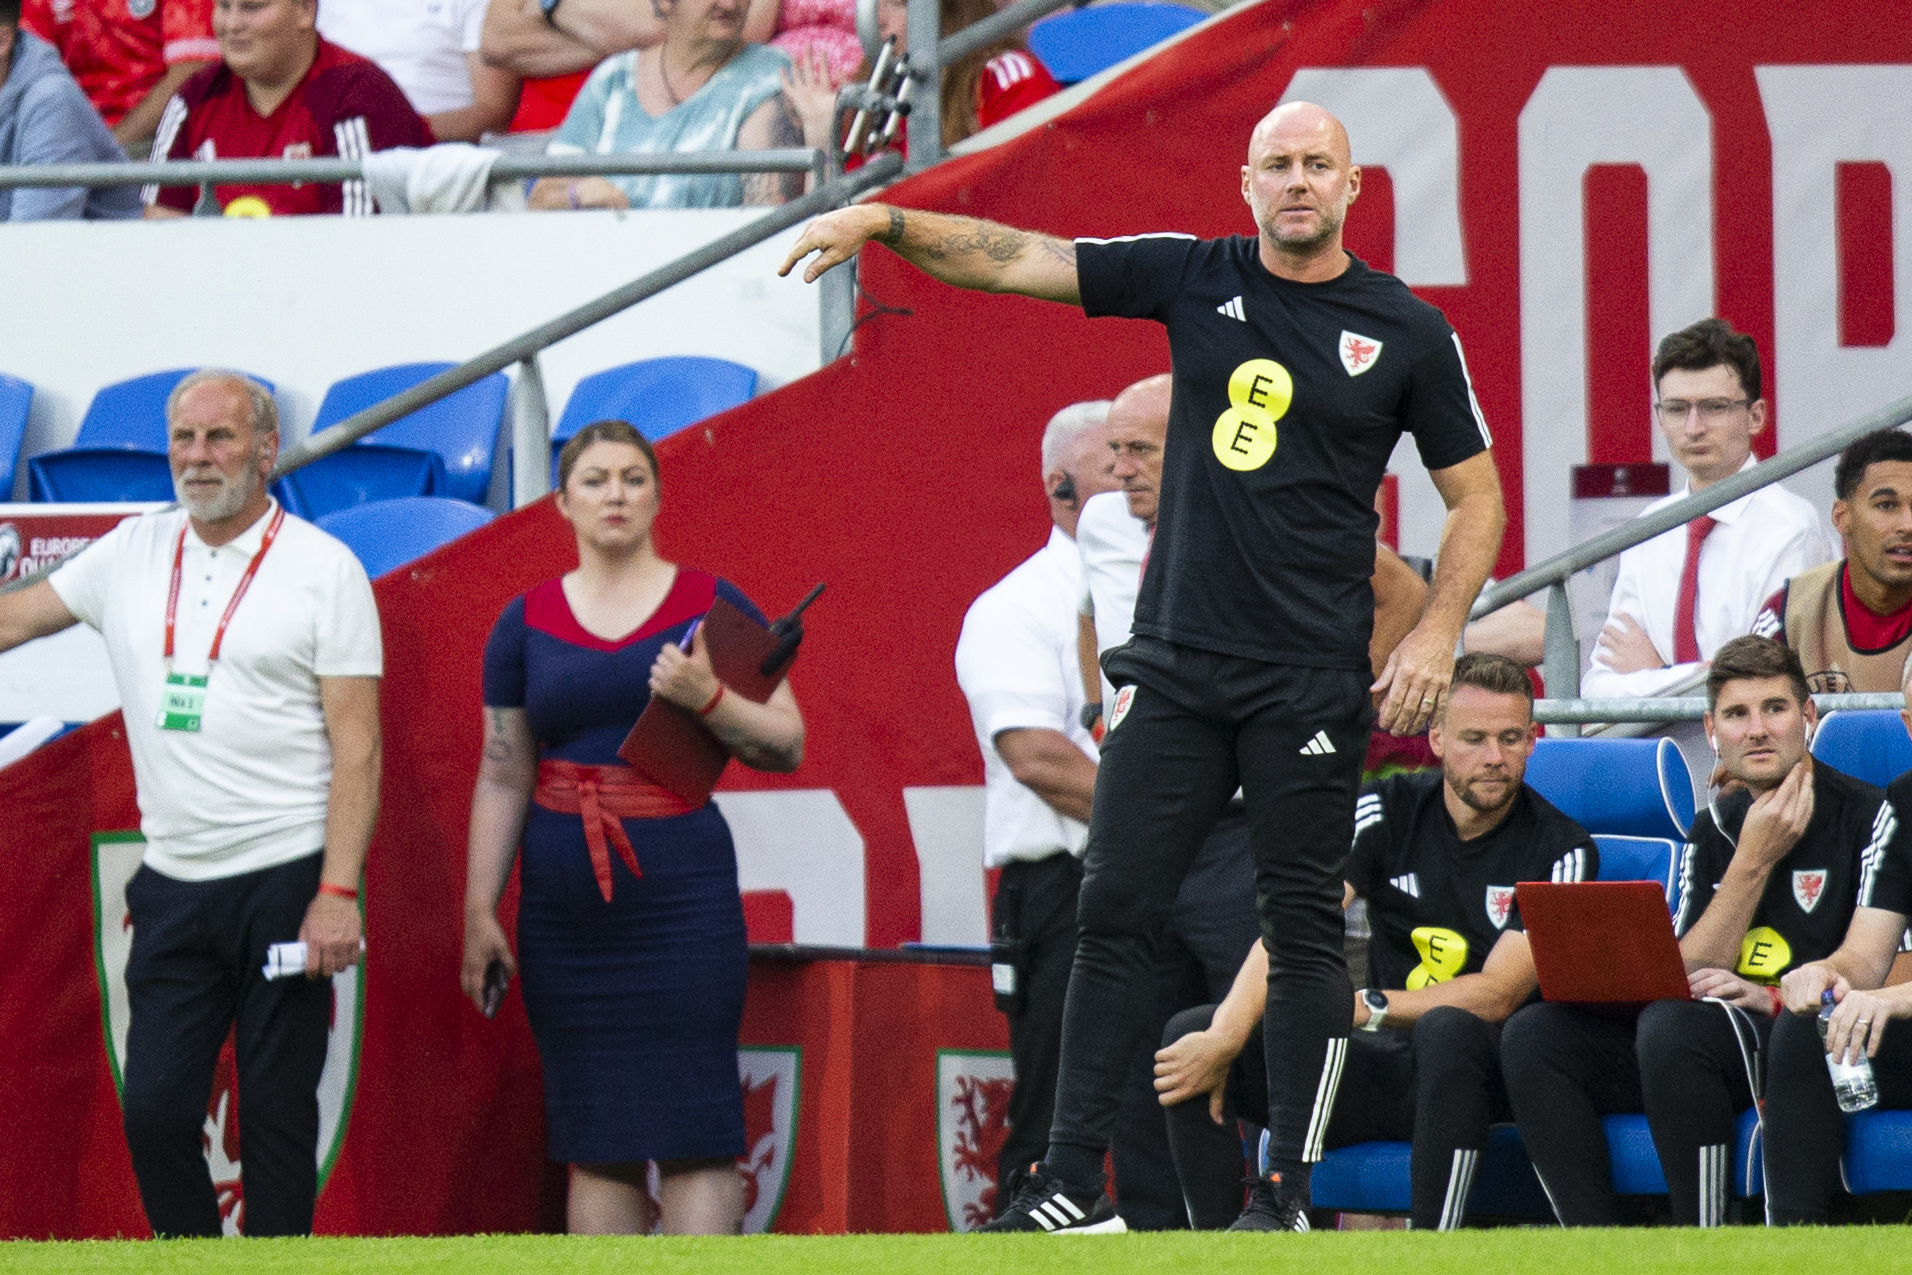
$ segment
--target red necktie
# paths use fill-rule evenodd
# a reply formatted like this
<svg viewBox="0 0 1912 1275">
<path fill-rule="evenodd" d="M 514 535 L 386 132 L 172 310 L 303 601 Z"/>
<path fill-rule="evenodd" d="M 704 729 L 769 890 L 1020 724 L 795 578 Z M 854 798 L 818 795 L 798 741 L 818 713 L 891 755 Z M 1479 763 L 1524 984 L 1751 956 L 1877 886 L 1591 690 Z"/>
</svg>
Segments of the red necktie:
<svg viewBox="0 0 1912 1275">
<path fill-rule="evenodd" d="M 1691 663 L 1700 660 L 1695 624 L 1699 561 L 1703 542 L 1717 524 L 1711 516 L 1702 515 L 1687 524 L 1687 549 L 1678 593 L 1674 626 L 1674 663 Z"/>
</svg>

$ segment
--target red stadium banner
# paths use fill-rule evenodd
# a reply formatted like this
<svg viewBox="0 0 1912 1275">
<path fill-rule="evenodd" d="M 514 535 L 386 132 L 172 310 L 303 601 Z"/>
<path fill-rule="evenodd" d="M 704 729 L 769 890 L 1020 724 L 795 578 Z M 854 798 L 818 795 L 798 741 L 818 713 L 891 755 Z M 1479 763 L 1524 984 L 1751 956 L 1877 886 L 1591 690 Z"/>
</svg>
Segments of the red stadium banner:
<svg viewBox="0 0 1912 1275">
<path fill-rule="evenodd" d="M 160 506 L 146 503 L 57 505 L 0 503 L 0 583 L 28 576 L 99 538 L 123 519 Z"/>
<path fill-rule="evenodd" d="M 1314 98 L 1347 118 L 1369 182 L 1349 222 L 1350 245 L 1442 307 L 1463 337 L 1513 514 L 1500 572 L 1564 546 L 1570 466 L 1652 460 L 1646 367 L 1655 336 L 1714 312 L 1760 340 L 1778 424 L 1759 445 L 1799 440 L 1903 393 L 1909 369 L 1894 307 L 1912 280 L 1895 262 L 1912 232 L 1886 178 L 1912 173 L 1912 5 L 1900 0 L 1854 8 L 1708 0 L 1665 6 L 1453 0 L 1414 5 L 1266 0 L 1229 13 L 1021 136 L 898 185 L 889 198 L 1072 235 L 1250 232 L 1238 176 L 1250 124 L 1287 92 Z M 875 300 L 851 358 L 664 442 L 660 543 L 668 557 L 730 577 L 773 614 L 826 580 L 793 681 L 810 727 L 805 766 L 791 777 L 732 770 L 718 793 L 741 841 L 772 837 L 790 879 L 744 884 L 790 893 L 796 939 L 817 925 L 887 948 L 923 933 L 920 855 L 960 839 L 982 769 L 951 662 L 964 609 L 1047 536 L 1035 465 L 1040 428 L 1053 411 L 1167 368 L 1161 330 L 1022 299 L 958 294 L 872 249 L 861 282 Z M 508 597 L 573 565 L 571 535 L 544 502 L 377 582 L 386 643 L 384 808 L 368 870 L 368 944 L 357 1080 L 319 1210 L 320 1230 L 369 1234 L 523 1229 L 560 1219 L 543 1162 L 538 1062 L 517 998 L 488 1024 L 457 993 L 465 824 L 479 749 L 479 662 L 484 635 Z M 981 1207 L 1002 1028 L 975 973 L 832 965 L 773 970 L 757 965 L 746 1026 L 755 1216 L 782 1230 L 941 1228 Z M 108 718 L 0 773 L 0 864 L 10 891 L 0 922 L 0 1235 L 142 1234 L 119 1122 L 89 897 L 93 835 L 137 826 L 124 741 Z M 1405 548 L 1428 511 L 1403 468 L 1399 515 Z"/>
</svg>

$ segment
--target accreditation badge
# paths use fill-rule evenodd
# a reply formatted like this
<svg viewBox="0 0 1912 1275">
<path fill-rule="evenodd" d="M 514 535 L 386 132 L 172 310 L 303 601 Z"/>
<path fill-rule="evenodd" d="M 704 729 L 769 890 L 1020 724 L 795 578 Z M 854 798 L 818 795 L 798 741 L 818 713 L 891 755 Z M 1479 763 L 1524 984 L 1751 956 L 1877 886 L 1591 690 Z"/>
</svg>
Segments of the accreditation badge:
<svg viewBox="0 0 1912 1275">
<path fill-rule="evenodd" d="M 209 675 L 192 675 L 169 673 L 166 677 L 156 724 L 162 730 L 195 733 L 200 731 L 207 693 Z"/>
</svg>

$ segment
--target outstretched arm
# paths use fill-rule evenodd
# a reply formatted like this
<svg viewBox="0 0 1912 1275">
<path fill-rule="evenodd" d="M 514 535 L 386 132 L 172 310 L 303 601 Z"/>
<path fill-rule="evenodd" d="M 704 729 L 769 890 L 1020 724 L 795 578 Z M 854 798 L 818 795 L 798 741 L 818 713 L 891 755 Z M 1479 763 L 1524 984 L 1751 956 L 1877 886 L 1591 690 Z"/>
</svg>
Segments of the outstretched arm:
<svg viewBox="0 0 1912 1275">
<path fill-rule="evenodd" d="M 986 292 L 1015 294 L 1070 304 L 1081 304 L 1074 242 L 972 218 L 912 210 L 871 203 L 837 210 L 811 221 L 778 273 L 784 275 L 814 252 L 817 258 L 806 266 L 802 277 L 812 283 L 829 269 L 854 257 L 867 242 L 879 242 L 933 277 L 954 286 Z"/>
</svg>

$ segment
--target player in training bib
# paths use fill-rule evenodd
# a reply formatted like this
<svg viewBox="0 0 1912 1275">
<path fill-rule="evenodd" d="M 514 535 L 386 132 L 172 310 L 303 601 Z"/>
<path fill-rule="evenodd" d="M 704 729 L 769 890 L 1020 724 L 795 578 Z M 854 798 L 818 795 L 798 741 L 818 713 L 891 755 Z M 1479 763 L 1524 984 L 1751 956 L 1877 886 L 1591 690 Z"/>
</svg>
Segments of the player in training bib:
<svg viewBox="0 0 1912 1275">
<path fill-rule="evenodd" d="M 1171 233 L 1073 242 L 968 218 L 863 203 L 812 221 L 783 268 L 808 259 L 807 281 L 876 240 L 943 282 L 1081 305 L 1088 315 L 1149 318 L 1166 326 L 1173 358 L 1172 403 L 1157 526 L 1128 644 L 1106 655 L 1103 667 L 1117 689 L 1097 779 L 1079 908 L 1081 935 L 1069 986 L 1050 1150 L 990 1230 L 1124 1230 L 1105 1193 L 1102 1166 L 1127 1067 L 1146 1024 L 1132 990 L 1152 968 L 1157 937 L 1187 866 L 1239 785 L 1246 801 L 1264 942 L 1272 958 L 1263 1031 L 1271 1095 L 1270 1188 L 1289 1225 L 1304 1228 L 1309 1174 L 1333 1100 L 1352 1021 L 1352 993 L 1342 952 L 1342 877 L 1375 690 L 1383 727 L 1402 735 L 1421 731 L 1447 688 L 1465 615 L 1495 559 L 1504 518 L 1499 484 L 1457 336 L 1437 310 L 1342 249 L 1342 224 L 1361 183 L 1342 124 L 1319 106 L 1289 102 L 1255 125 L 1241 182 L 1258 234 L 1208 241 Z M 1425 616 L 1369 687 L 1376 490 L 1400 434 L 1411 432 L 1449 511 Z"/>
</svg>

